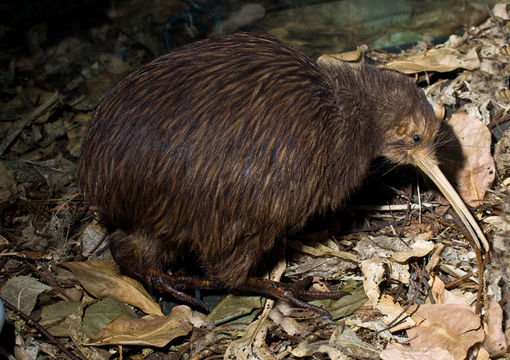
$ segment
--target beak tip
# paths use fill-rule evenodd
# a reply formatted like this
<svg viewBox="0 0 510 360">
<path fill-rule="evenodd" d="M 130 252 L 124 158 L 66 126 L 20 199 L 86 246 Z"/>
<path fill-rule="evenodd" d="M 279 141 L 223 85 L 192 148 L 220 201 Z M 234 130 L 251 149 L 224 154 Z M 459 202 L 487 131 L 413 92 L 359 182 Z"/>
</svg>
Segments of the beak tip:
<svg viewBox="0 0 510 360">
<path fill-rule="evenodd" d="M 486 252 L 490 252 L 490 246 L 485 236 L 471 213 L 458 194 L 438 167 L 437 160 L 426 153 L 417 153 L 412 154 L 412 158 L 415 163 L 436 185 L 448 200 L 466 227 L 477 248 L 481 249 L 483 248 Z"/>
</svg>

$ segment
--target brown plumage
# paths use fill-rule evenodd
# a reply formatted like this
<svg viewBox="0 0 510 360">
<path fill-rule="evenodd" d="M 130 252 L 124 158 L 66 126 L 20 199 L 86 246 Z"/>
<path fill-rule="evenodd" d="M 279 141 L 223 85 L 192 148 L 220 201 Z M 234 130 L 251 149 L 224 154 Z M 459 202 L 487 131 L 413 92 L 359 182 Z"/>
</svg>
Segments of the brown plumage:
<svg viewBox="0 0 510 360">
<path fill-rule="evenodd" d="M 313 214 L 338 207 L 354 188 L 361 183 L 375 157 L 384 156 L 397 163 L 412 163 L 416 152 L 433 159 L 434 141 L 440 125 L 422 91 L 406 77 L 398 73 L 365 65 L 355 68 L 345 65 L 318 65 L 292 47 L 267 36 L 250 34 L 233 34 L 200 41 L 160 57 L 131 74 L 108 94 L 95 113 L 78 162 L 79 181 L 91 204 L 96 206 L 105 224 L 116 230 L 110 238 L 112 253 L 125 272 L 145 279 L 149 270 L 175 269 L 185 262 L 193 261 L 207 277 L 229 288 L 240 287 L 270 252 L 283 246 L 283 238 L 286 233 L 300 229 Z"/>
</svg>

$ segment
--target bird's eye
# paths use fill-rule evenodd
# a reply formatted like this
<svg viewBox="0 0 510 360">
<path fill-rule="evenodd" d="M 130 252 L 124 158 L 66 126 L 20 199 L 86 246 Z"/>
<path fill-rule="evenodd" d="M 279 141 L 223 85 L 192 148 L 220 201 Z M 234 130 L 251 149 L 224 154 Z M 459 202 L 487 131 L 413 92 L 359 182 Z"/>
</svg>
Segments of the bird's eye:
<svg viewBox="0 0 510 360">
<path fill-rule="evenodd" d="M 417 134 L 413 135 L 413 140 L 415 144 L 419 144 L 421 141 L 421 135 Z"/>
</svg>

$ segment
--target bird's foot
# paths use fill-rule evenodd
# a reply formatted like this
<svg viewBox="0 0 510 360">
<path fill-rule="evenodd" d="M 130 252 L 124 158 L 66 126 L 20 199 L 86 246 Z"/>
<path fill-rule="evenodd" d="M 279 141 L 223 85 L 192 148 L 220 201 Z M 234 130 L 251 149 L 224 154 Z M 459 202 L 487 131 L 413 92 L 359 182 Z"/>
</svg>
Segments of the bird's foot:
<svg viewBox="0 0 510 360">
<path fill-rule="evenodd" d="M 336 299 L 348 294 L 345 292 L 326 292 L 307 290 L 312 283 L 312 278 L 308 277 L 298 282 L 289 284 L 260 278 L 250 278 L 243 284 L 232 289 L 247 294 L 247 293 L 262 295 L 267 297 L 284 301 L 300 308 L 310 310 L 318 314 L 331 318 L 331 314 L 326 310 L 318 306 L 309 304 L 304 300 L 327 299 Z M 152 287 L 161 292 L 168 293 L 178 300 L 209 311 L 207 305 L 200 299 L 188 294 L 183 290 L 198 289 L 224 289 L 225 287 L 217 283 L 197 277 L 178 272 L 172 275 L 155 270 L 148 270 L 146 273 L 146 282 Z"/>
<path fill-rule="evenodd" d="M 345 292 L 325 292 L 309 290 L 308 289 L 313 280 L 310 276 L 298 282 L 289 284 L 285 283 L 272 281 L 267 279 L 255 278 L 250 278 L 238 289 L 244 292 L 248 292 L 260 294 L 272 298 L 284 301 L 300 308 L 310 310 L 316 313 L 332 318 L 331 314 L 326 310 L 318 306 L 313 305 L 306 302 L 303 300 L 330 299 L 336 299 L 348 294 Z"/>
<path fill-rule="evenodd" d="M 210 310 L 207 305 L 202 300 L 197 297 L 192 296 L 184 292 L 183 290 L 192 289 L 213 289 L 222 288 L 213 285 L 211 281 L 202 279 L 184 274 L 180 272 L 173 274 L 164 273 L 153 269 L 151 269 L 146 272 L 146 281 L 149 286 L 163 293 L 168 293 L 178 300 L 183 302 L 203 309 L 210 312 Z"/>
</svg>

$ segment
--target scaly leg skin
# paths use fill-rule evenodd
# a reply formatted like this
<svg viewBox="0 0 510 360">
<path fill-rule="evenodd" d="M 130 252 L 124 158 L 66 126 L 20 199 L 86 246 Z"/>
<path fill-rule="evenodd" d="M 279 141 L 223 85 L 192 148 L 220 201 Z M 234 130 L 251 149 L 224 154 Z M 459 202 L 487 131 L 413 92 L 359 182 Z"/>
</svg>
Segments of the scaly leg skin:
<svg viewBox="0 0 510 360">
<path fill-rule="evenodd" d="M 291 284 L 287 284 L 259 278 L 249 278 L 246 283 L 237 288 L 231 289 L 246 293 L 254 293 L 287 302 L 299 308 L 310 310 L 318 314 L 332 318 L 330 313 L 326 310 L 320 307 L 309 304 L 302 300 L 327 299 L 336 299 L 349 293 L 342 292 L 324 292 L 305 290 L 312 284 L 312 278 L 309 277 L 299 282 Z M 183 290 L 192 289 L 222 289 L 225 287 L 200 278 L 179 273 L 171 275 L 153 270 L 148 270 L 146 277 L 147 283 L 159 291 L 169 293 L 175 298 L 186 303 L 196 306 L 209 311 L 206 304 L 201 300 L 183 292 Z"/>
<path fill-rule="evenodd" d="M 312 283 L 312 277 L 307 277 L 301 281 L 289 284 L 258 278 L 249 278 L 240 290 L 256 293 L 287 302 L 299 308 L 310 310 L 321 315 L 332 319 L 331 314 L 325 309 L 308 303 L 302 300 L 331 299 L 336 299 L 349 294 L 346 292 L 323 292 L 306 290 Z"/>
<path fill-rule="evenodd" d="M 163 293 L 168 293 L 176 299 L 185 303 L 190 304 L 203 309 L 208 312 L 210 311 L 207 305 L 200 299 L 185 293 L 183 290 L 188 289 L 221 289 L 222 287 L 213 286 L 210 281 L 197 278 L 181 274 L 180 273 L 172 275 L 165 273 L 163 273 L 153 269 L 149 269 L 146 273 L 145 280 L 150 287 L 154 288 Z"/>
</svg>

